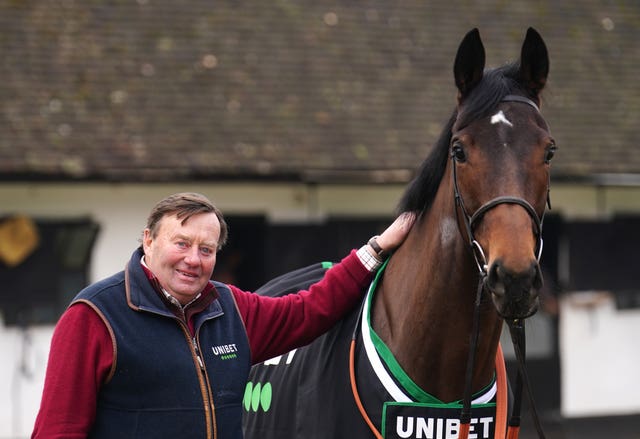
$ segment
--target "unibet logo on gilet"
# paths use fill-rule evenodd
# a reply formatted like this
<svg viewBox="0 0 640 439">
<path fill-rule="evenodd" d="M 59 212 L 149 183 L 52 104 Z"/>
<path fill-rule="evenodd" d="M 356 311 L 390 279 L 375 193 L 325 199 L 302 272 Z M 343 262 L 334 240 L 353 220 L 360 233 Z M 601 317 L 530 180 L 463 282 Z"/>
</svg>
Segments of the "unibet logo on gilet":
<svg viewBox="0 0 640 439">
<path fill-rule="evenodd" d="M 228 344 L 216 346 L 211 347 L 213 354 L 222 360 L 226 360 L 233 359 L 237 358 L 237 354 L 238 350 L 235 343 L 231 343 L 233 344 Z"/>
</svg>

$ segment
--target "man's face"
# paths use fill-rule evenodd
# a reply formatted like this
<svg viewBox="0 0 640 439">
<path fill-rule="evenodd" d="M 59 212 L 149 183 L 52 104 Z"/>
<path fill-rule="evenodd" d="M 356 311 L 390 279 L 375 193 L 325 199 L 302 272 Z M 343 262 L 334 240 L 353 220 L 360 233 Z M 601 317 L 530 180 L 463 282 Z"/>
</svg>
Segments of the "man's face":
<svg viewBox="0 0 640 439">
<path fill-rule="evenodd" d="M 220 223 L 215 213 L 203 213 L 194 215 L 183 224 L 175 215 L 162 217 L 158 225 L 158 232 L 155 238 L 151 236 L 150 230 L 145 228 L 143 242 L 146 264 L 158 279 L 163 288 L 183 304 L 187 303 L 203 290 L 211 276 L 216 262 L 216 254 L 220 231 Z"/>
</svg>

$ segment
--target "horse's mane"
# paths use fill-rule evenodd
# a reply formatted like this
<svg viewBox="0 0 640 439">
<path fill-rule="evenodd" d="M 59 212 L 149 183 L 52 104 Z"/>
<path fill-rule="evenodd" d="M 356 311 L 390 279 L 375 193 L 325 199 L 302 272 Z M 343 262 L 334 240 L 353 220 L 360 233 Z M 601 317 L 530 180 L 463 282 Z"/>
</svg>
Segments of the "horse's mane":
<svg viewBox="0 0 640 439">
<path fill-rule="evenodd" d="M 464 99 L 464 105 L 461 105 L 462 111 L 455 110 L 443 130 L 428 156 L 421 165 L 417 173 L 406 189 L 398 205 L 398 212 L 412 211 L 417 212 L 425 211 L 431 205 L 446 169 L 453 126 L 456 122 L 462 127 L 488 115 L 507 94 L 519 94 L 534 98 L 536 96 L 529 96 L 522 84 L 518 82 L 519 63 L 511 63 L 495 69 L 486 70 L 479 84 Z"/>
</svg>

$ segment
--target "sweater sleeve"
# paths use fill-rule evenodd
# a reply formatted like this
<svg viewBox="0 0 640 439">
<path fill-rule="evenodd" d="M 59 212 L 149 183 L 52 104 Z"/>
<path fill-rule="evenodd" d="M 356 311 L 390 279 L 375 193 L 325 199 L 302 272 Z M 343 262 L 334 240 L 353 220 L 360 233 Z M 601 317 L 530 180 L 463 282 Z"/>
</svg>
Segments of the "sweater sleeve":
<svg viewBox="0 0 640 439">
<path fill-rule="evenodd" d="M 267 297 L 240 290 L 236 287 L 230 286 L 245 324 L 252 353 L 252 360 L 254 364 L 285 353 L 293 349 L 307 344 L 331 328 L 359 303 L 373 275 L 363 266 L 354 250 L 338 264 L 328 270 L 322 280 L 297 293 L 279 297 Z"/>
<path fill-rule="evenodd" d="M 63 439 L 86 438 L 95 419 L 97 395 L 100 388 L 109 375 L 113 360 L 113 343 L 107 328 L 98 314 L 86 304 L 78 303 L 67 309 L 58 322 L 53 333 L 40 409 L 36 419 L 32 438 Z"/>
</svg>

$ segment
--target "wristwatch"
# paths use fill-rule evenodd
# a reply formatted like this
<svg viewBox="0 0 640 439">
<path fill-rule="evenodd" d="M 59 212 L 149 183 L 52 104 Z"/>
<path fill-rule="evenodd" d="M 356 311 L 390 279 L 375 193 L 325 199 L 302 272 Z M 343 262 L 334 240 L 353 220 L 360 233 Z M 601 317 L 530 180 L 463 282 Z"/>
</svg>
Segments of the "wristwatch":
<svg viewBox="0 0 640 439">
<path fill-rule="evenodd" d="M 388 253 L 388 252 L 381 248 L 377 241 L 378 235 L 371 237 L 369 241 L 368 240 L 368 245 L 372 247 L 372 248 L 376 254 L 376 256 L 379 260 L 384 261 Z"/>
</svg>

